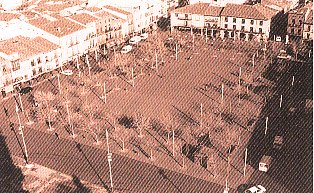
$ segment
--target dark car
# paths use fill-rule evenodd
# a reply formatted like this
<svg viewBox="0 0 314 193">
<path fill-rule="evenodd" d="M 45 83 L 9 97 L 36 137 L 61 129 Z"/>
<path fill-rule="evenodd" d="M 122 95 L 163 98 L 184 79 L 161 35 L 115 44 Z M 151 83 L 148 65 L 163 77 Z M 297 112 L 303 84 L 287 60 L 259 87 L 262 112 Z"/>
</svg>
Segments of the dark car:
<svg viewBox="0 0 314 193">
<path fill-rule="evenodd" d="M 32 91 L 34 89 L 31 87 L 23 87 L 25 88 L 20 88 L 22 89 L 18 92 L 23 95 L 28 93 Z"/>
</svg>

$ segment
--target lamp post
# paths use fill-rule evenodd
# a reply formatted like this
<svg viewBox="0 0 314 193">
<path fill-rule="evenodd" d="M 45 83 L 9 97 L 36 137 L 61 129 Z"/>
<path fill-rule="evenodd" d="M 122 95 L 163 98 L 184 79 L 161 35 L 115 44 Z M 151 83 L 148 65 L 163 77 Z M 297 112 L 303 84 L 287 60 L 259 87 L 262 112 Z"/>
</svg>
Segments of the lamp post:
<svg viewBox="0 0 314 193">
<path fill-rule="evenodd" d="M 106 137 L 107 147 L 108 155 L 107 153 L 108 158 L 108 162 L 110 175 L 110 184 L 112 190 L 113 188 L 113 183 L 112 172 L 111 165 L 112 157 L 112 153 L 110 153 L 109 148 L 109 142 L 108 131 L 106 128 Z"/>
<path fill-rule="evenodd" d="M 103 92 L 104 92 L 102 97 L 100 98 L 104 99 L 104 100 L 106 104 L 106 86 L 105 81 L 103 87 Z"/>
<path fill-rule="evenodd" d="M 58 74 L 57 73 L 58 85 L 59 89 L 59 93 L 62 94 L 61 87 L 60 79 L 60 75 Z"/>
<path fill-rule="evenodd" d="M 16 113 L 18 118 L 19 126 L 19 134 L 21 135 L 23 143 L 25 153 L 25 157 L 26 167 L 29 168 L 33 167 L 33 165 L 31 164 L 29 164 L 28 159 L 28 153 L 25 140 L 24 134 L 23 130 L 24 126 L 22 126 L 19 114 L 18 112 L 19 110 L 18 106 L 16 104 Z"/>
<path fill-rule="evenodd" d="M 75 138 L 76 136 L 75 132 L 74 134 L 74 129 L 71 123 L 70 114 L 68 104 L 66 104 L 66 108 L 68 116 L 68 122 L 70 127 L 72 131 L 72 137 Z"/>
<path fill-rule="evenodd" d="M 265 130 L 265 135 L 266 135 L 268 127 L 268 117 L 266 117 Z"/>
<path fill-rule="evenodd" d="M 173 158 L 175 155 L 175 149 L 174 146 L 175 148 L 174 141 L 174 129 L 172 133 L 173 149 Z"/>
<path fill-rule="evenodd" d="M 243 170 L 244 173 L 244 177 L 246 175 L 246 171 L 247 159 L 247 147 L 245 150 L 244 166 L 244 172 Z"/>
</svg>

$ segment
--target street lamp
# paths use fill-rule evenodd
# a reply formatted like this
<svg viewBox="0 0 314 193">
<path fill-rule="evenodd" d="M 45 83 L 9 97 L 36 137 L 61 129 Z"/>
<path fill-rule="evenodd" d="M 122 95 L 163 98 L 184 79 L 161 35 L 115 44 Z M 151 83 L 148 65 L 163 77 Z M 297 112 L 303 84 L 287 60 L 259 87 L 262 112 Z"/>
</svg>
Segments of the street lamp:
<svg viewBox="0 0 314 193">
<path fill-rule="evenodd" d="M 106 128 L 106 137 L 107 147 L 108 155 L 107 153 L 108 159 L 109 168 L 110 176 L 110 183 L 111 189 L 113 189 L 113 185 L 112 172 L 111 165 L 112 157 L 112 153 L 110 153 L 109 148 L 109 142 L 108 131 Z"/>
<path fill-rule="evenodd" d="M 31 168 L 34 166 L 31 164 L 29 164 L 28 159 L 28 153 L 25 140 L 24 134 L 23 130 L 24 126 L 22 126 L 19 114 L 18 111 L 19 113 L 19 109 L 16 103 L 16 113 L 18 118 L 19 126 L 19 132 L 20 130 L 19 134 L 21 135 L 23 143 L 25 154 L 26 169 L 27 168 Z"/>
</svg>

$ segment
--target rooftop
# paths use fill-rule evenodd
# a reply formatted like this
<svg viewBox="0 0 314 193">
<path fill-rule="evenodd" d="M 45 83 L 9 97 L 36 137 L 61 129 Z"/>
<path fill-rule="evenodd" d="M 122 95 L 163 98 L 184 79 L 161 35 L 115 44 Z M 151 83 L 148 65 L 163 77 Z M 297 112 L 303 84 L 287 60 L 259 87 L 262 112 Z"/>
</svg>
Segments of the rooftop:
<svg viewBox="0 0 314 193">
<path fill-rule="evenodd" d="M 85 8 L 85 10 L 95 13 L 100 11 L 103 9 L 96 7 L 87 7 L 89 8 Z"/>
<path fill-rule="evenodd" d="M 306 19 L 305 23 L 308 24 L 312 24 L 313 26 L 313 10 L 314 9 L 310 10 L 310 12 L 307 18 Z"/>
<path fill-rule="evenodd" d="M 190 13 L 203 15 L 218 16 L 219 16 L 221 12 L 223 9 L 223 7 L 211 6 L 209 4 L 205 3 L 198 3 L 196 4 L 188 5 L 174 10 L 171 12 L 176 13 Z"/>
<path fill-rule="evenodd" d="M 99 12 L 94 15 L 100 17 L 104 18 L 109 17 L 117 19 L 119 19 L 117 18 L 121 19 L 115 15 L 112 14 L 106 11 L 101 11 L 103 12 Z"/>
<path fill-rule="evenodd" d="M 23 60 L 36 55 L 49 52 L 58 48 L 58 46 L 41 37 L 37 37 L 33 39 L 31 38 L 20 36 L 16 36 L 16 37 L 9 39 L 0 42 L 0 52 L 2 52 L 8 55 L 15 54 L 13 53 L 18 53 L 20 57 L 21 60 Z"/>
<path fill-rule="evenodd" d="M 222 16 L 226 16 L 239 18 L 243 18 L 261 20 L 266 20 L 271 19 L 275 14 L 276 16 L 277 11 L 261 4 L 249 5 L 228 4 L 227 4 L 223 10 L 221 14 Z"/>
<path fill-rule="evenodd" d="M 20 15 L 21 14 L 16 14 L 10 13 L 0 12 L 0 21 L 5 21 L 7 22 L 13 19 L 19 19 Z"/>
<path fill-rule="evenodd" d="M 106 5 L 103 7 L 111 10 L 122 14 L 127 15 L 131 14 L 131 13 L 127 11 L 113 6 L 107 5 Z"/>
<path fill-rule="evenodd" d="M 89 14 L 85 13 L 81 13 L 77 14 L 74 14 L 68 17 L 76 21 L 85 25 L 89 23 L 90 23 L 94 22 L 98 20 L 97 18 Z"/>
<path fill-rule="evenodd" d="M 49 33 L 58 37 L 62 37 L 70 34 L 84 29 L 84 26 L 69 20 L 63 17 L 56 15 L 55 15 L 52 17 L 56 19 L 54 20 L 48 18 L 40 17 L 34 19 L 30 19 L 28 22 L 32 25 Z"/>
<path fill-rule="evenodd" d="M 38 6 L 34 9 L 37 11 L 47 11 L 58 12 L 64 9 L 74 6 L 82 4 L 83 3 L 79 0 L 42 0 L 36 5 Z"/>
</svg>

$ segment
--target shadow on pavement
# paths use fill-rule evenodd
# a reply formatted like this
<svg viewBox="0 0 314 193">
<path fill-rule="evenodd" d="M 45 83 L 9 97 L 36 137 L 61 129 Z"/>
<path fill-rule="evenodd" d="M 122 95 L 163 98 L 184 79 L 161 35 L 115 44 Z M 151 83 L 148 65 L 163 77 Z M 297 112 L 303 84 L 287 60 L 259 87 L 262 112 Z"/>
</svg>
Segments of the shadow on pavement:
<svg viewBox="0 0 314 193">
<path fill-rule="evenodd" d="M 164 179 L 168 181 L 177 191 L 178 192 L 182 193 L 181 192 L 183 191 L 181 190 L 180 189 L 180 188 L 174 184 L 174 182 L 168 177 L 166 173 L 163 169 L 159 169 L 158 172 L 162 177 Z"/>
<path fill-rule="evenodd" d="M 76 142 L 76 147 L 81 154 L 82 152 L 82 154 L 88 163 L 89 165 L 97 176 L 101 183 L 104 188 L 109 192 L 111 192 L 111 187 L 110 189 L 108 185 L 106 185 L 106 184 L 102 179 L 98 172 L 95 169 L 87 157 L 82 148 L 81 144 L 77 143 Z"/>
<path fill-rule="evenodd" d="M 313 144 L 312 146 L 313 135 L 312 130 L 313 124 L 312 120 L 313 116 L 312 108 L 310 113 L 306 113 L 303 103 L 310 96 L 306 96 L 307 90 L 306 85 L 309 83 L 305 74 L 308 69 L 307 65 L 292 62 L 284 66 L 285 70 L 279 74 L 275 73 L 276 77 L 276 84 L 272 98 L 267 101 L 257 121 L 251 138 L 248 144 L 248 163 L 257 170 L 255 177 L 249 179 L 253 181 L 264 181 L 264 183 L 282 184 L 292 192 L 313 192 L 312 179 L 313 164 L 312 160 L 313 152 Z M 269 171 L 266 173 L 258 171 L 259 162 L 263 155 L 271 155 L 273 158 Z M 273 147 L 273 142 L 276 135 L 283 136 L 284 141 L 282 147 L 279 151 Z M 294 86 L 291 86 L 291 76 L 298 78 Z M 265 135 L 266 121 L 266 117 L 268 117 L 268 128 Z M 280 97 L 283 96 L 283 100 L 282 107 L 279 106 Z M 297 109 L 295 114 L 290 112 L 291 107 Z M 266 182 L 268 178 L 270 181 Z"/>
<path fill-rule="evenodd" d="M 80 180 L 76 175 L 72 176 L 72 181 L 70 182 L 63 182 L 56 185 L 55 190 L 56 192 L 61 193 L 92 193 L 92 190 L 91 190 L 87 187 L 82 184 Z"/>
<path fill-rule="evenodd" d="M 22 184 L 23 185 L 24 176 L 22 172 L 19 168 L 15 166 L 11 157 L 9 150 L 7 146 L 5 137 L 1 135 L 0 136 L 0 192 L 6 193 L 15 192 L 22 193 L 26 193 L 29 191 L 23 190 Z"/>
</svg>

